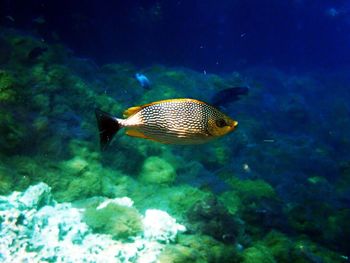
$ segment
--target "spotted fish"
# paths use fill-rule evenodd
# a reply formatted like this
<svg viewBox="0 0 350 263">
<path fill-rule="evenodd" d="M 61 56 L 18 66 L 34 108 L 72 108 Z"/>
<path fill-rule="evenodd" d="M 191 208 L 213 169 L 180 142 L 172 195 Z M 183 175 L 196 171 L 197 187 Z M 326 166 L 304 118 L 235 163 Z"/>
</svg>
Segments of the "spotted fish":
<svg viewBox="0 0 350 263">
<path fill-rule="evenodd" d="M 182 98 L 180 99 L 172 99 L 159 101 L 139 106 L 129 108 L 124 113 L 125 119 L 121 119 L 111 115 L 98 109 L 95 110 L 100 136 L 100 142 L 102 150 L 106 148 L 116 133 L 122 128 L 126 128 L 127 135 L 151 140 L 168 144 L 201 144 L 222 136 L 234 130 L 238 123 L 214 107 L 204 102 L 193 99 Z"/>
</svg>

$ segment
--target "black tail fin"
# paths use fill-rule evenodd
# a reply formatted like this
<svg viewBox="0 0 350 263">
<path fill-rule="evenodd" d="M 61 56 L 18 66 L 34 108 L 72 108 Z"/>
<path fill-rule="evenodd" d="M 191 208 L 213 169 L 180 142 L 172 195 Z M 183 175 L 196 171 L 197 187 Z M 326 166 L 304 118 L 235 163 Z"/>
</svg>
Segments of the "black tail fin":
<svg viewBox="0 0 350 263">
<path fill-rule="evenodd" d="M 113 116 L 105 112 L 98 109 L 95 109 L 95 113 L 97 121 L 99 132 L 100 138 L 100 142 L 101 150 L 105 150 L 111 141 L 113 137 L 118 131 L 121 128 L 116 118 Z"/>
</svg>

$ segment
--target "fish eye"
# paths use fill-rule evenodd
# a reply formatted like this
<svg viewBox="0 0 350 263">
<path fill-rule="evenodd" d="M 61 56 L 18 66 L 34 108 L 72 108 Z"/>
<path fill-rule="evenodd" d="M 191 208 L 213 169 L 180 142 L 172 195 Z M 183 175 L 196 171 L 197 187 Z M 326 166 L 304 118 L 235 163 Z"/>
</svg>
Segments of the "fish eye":
<svg viewBox="0 0 350 263">
<path fill-rule="evenodd" d="M 216 123 L 217 127 L 221 128 L 227 126 L 227 124 L 224 119 L 220 119 L 216 120 Z"/>
</svg>

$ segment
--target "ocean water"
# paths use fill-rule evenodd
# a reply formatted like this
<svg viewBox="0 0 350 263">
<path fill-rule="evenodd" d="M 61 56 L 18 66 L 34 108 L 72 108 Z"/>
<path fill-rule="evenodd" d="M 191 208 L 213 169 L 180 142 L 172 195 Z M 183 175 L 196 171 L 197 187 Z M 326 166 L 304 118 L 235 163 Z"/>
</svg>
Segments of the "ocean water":
<svg viewBox="0 0 350 263">
<path fill-rule="evenodd" d="M 0 262 L 241 262 L 245 263 L 276 262 L 349 262 L 350 238 L 350 3 L 344 0 L 236 1 L 33 1 L 2 0 L 0 4 Z M 176 98 L 193 98 L 213 105 L 239 123 L 235 130 L 205 144 L 187 145 L 162 144 L 151 140 L 127 136 L 123 130 L 118 132 L 105 150 L 101 150 L 95 108 L 122 119 L 124 110 L 134 106 Z M 141 73 L 147 80 L 140 81 L 134 76 Z"/>
</svg>

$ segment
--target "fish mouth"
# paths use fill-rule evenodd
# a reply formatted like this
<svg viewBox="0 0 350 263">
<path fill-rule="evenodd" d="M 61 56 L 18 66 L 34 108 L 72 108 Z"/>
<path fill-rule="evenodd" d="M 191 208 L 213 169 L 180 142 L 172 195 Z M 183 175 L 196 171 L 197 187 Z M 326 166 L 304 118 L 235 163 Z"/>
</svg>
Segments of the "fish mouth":
<svg viewBox="0 0 350 263">
<path fill-rule="evenodd" d="M 232 125 L 231 126 L 232 129 L 236 128 L 238 126 L 238 122 L 237 121 L 233 121 Z"/>
</svg>

